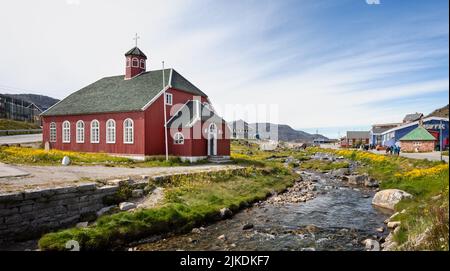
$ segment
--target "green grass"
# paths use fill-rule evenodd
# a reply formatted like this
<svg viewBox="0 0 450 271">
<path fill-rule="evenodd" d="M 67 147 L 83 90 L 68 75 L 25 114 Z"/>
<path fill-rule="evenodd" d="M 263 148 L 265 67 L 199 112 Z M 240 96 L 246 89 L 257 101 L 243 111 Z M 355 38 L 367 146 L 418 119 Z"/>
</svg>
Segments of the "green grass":
<svg viewBox="0 0 450 271">
<path fill-rule="evenodd" d="M 0 119 L 0 130 L 26 130 L 37 129 L 41 129 L 39 125 L 33 123 L 21 121 L 17 121 L 8 119 Z M 35 131 L 34 131 L 31 131 L 27 132 L 8 132 L 8 135 L 4 132 L 0 132 L 0 136 L 13 135 L 23 134 L 36 133 L 40 133 Z"/>
<path fill-rule="evenodd" d="M 347 168 L 349 167 L 349 163 L 344 161 L 345 162 L 334 162 L 330 161 L 314 160 L 311 160 L 300 163 L 300 168 L 305 169 L 310 169 L 319 171 L 324 172 L 332 170 L 334 170 L 342 168 Z"/>
<path fill-rule="evenodd" d="M 150 157 L 144 161 L 137 161 L 129 158 L 113 156 L 103 153 L 88 153 L 68 151 L 53 150 L 47 151 L 40 149 L 21 147 L 0 147 L 0 162 L 13 164 L 34 165 L 61 165 L 61 162 L 64 156 L 68 156 L 71 160 L 71 163 L 75 165 L 101 165 L 113 167 L 117 166 L 128 167 L 163 167 L 189 165 L 191 164 L 187 162 L 182 162 L 178 157 L 170 157 L 167 162 L 164 157 Z M 199 161 L 198 163 L 203 163 L 203 161 Z"/>
<path fill-rule="evenodd" d="M 36 124 L 22 121 L 18 121 L 7 119 L 0 119 L 0 130 L 17 130 L 36 129 L 40 129 L 40 126 Z"/>
<path fill-rule="evenodd" d="M 293 184 L 295 177 L 286 170 L 274 167 L 271 171 L 248 168 L 238 172 L 234 171 L 217 173 L 199 174 L 193 177 L 186 177 L 178 176 L 165 183 L 166 189 L 164 203 L 158 207 L 150 209 L 144 209 L 133 212 L 124 212 L 102 217 L 96 221 L 96 225 L 85 228 L 73 228 L 44 235 L 39 241 L 39 247 L 43 250 L 64 250 L 66 241 L 77 240 L 83 250 L 90 250 L 111 249 L 125 245 L 130 242 L 150 235 L 171 232 L 183 232 L 191 229 L 196 226 L 220 219 L 219 214 L 220 209 L 226 207 L 236 211 L 252 202 L 263 199 L 274 191 L 280 192 Z"/>
</svg>

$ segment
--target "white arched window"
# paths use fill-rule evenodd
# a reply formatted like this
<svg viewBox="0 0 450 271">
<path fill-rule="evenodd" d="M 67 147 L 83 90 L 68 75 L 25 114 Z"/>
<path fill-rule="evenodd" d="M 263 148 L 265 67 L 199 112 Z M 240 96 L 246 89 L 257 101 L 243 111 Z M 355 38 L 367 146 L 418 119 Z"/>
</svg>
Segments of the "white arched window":
<svg viewBox="0 0 450 271">
<path fill-rule="evenodd" d="M 145 69 L 145 61 L 146 60 L 142 59 L 140 61 L 140 67 L 141 69 Z"/>
<path fill-rule="evenodd" d="M 115 143 L 116 141 L 116 122 L 112 119 L 111 119 L 106 122 L 106 143 Z"/>
<path fill-rule="evenodd" d="M 85 133 L 85 126 L 83 121 L 82 120 L 78 120 L 76 124 L 76 142 L 79 143 L 84 143 Z"/>
<path fill-rule="evenodd" d="M 178 132 L 176 134 L 175 132 L 174 139 L 174 144 L 184 144 L 184 137 L 182 133 Z"/>
<path fill-rule="evenodd" d="M 56 142 L 57 138 L 56 122 L 55 124 L 55 122 L 51 122 L 50 125 L 50 130 L 49 141 L 52 142 Z"/>
<path fill-rule="evenodd" d="M 70 122 L 68 121 L 64 121 L 62 125 L 62 133 L 63 137 L 62 142 L 65 143 L 70 143 Z"/>
<path fill-rule="evenodd" d="M 137 58 L 133 58 L 132 61 L 132 67 L 139 67 L 139 60 Z"/>
<path fill-rule="evenodd" d="M 134 124 L 132 119 L 126 119 L 124 122 L 124 128 L 123 139 L 125 144 L 133 144 L 134 140 Z"/>
<path fill-rule="evenodd" d="M 91 132 L 90 137 L 91 143 L 99 143 L 100 139 L 100 129 L 99 122 L 97 120 L 93 120 L 92 122 L 91 120 Z"/>
<path fill-rule="evenodd" d="M 126 60 L 126 67 L 130 67 L 131 63 L 131 58 L 128 57 Z"/>
</svg>

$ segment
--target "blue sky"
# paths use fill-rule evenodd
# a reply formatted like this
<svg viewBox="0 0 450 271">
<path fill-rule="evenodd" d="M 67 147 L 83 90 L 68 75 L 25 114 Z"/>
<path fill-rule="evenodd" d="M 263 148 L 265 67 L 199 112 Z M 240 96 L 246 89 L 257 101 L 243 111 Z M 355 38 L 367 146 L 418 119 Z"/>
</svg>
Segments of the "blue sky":
<svg viewBox="0 0 450 271">
<path fill-rule="evenodd" d="M 275 115 L 279 122 L 288 124 L 295 128 L 315 131 L 316 127 L 331 137 L 346 129 L 363 129 L 373 123 L 397 122 L 407 113 L 419 111 L 427 113 L 448 103 L 449 74 L 449 17 L 447 0 L 380 0 L 380 5 L 368 5 L 365 0 L 208 1 L 204 0 L 150 1 L 62 0 L 28 1 L 19 0 L 3 2 L 0 7 L 1 62 L 0 69 L 0 92 L 35 92 L 61 98 L 104 76 L 123 74 L 124 64 L 123 53 L 133 45 L 132 37 L 136 31 L 140 36 L 139 46 L 149 57 L 149 69 L 159 69 L 163 60 L 205 91 L 219 110 L 229 119 L 242 118 L 252 121 L 252 115 L 241 112 L 231 115 L 226 109 L 229 104 L 278 105 L 278 111 Z"/>
</svg>

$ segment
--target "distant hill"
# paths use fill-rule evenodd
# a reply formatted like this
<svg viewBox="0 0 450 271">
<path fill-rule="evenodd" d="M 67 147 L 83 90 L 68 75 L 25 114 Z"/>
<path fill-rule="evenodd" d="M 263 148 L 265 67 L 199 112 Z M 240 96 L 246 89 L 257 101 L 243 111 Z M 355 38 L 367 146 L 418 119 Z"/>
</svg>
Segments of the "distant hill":
<svg viewBox="0 0 450 271">
<path fill-rule="evenodd" d="M 328 138 L 322 135 L 318 134 L 310 134 L 306 132 L 294 129 L 288 125 L 283 124 L 261 123 L 253 123 L 248 125 L 253 128 L 256 132 L 257 131 L 261 139 L 273 139 L 277 138 L 282 141 L 299 142 L 311 142 L 315 139 L 323 139 L 328 140 Z"/>
<path fill-rule="evenodd" d="M 427 116 L 443 117 L 448 118 L 449 118 L 449 105 L 447 105 L 443 107 L 435 110 Z"/>
<path fill-rule="evenodd" d="M 59 101 L 59 100 L 48 96 L 32 94 L 4 94 L 6 95 L 17 99 L 21 99 L 28 102 L 33 103 L 37 106 L 44 111 Z"/>
</svg>

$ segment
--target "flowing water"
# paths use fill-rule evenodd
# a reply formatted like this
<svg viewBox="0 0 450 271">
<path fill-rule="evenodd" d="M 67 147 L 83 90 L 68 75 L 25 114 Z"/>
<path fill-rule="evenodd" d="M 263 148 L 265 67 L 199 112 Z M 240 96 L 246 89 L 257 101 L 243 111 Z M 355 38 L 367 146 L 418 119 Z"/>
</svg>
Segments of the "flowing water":
<svg viewBox="0 0 450 271">
<path fill-rule="evenodd" d="M 331 175 L 314 172 L 308 172 L 303 175 L 304 179 L 315 179 L 316 197 L 306 202 L 296 203 L 282 203 L 262 202 L 237 214 L 230 219 L 220 221 L 194 233 L 176 235 L 155 241 L 137 245 L 136 250 L 364 250 L 363 240 L 367 238 L 380 240 L 387 235 L 386 230 L 382 233 L 377 232 L 376 228 L 385 227 L 383 222 L 390 214 L 375 208 L 370 204 L 375 191 L 364 187 L 352 187 Z M 243 231 L 243 225 L 252 224 L 252 228 Z"/>
</svg>

